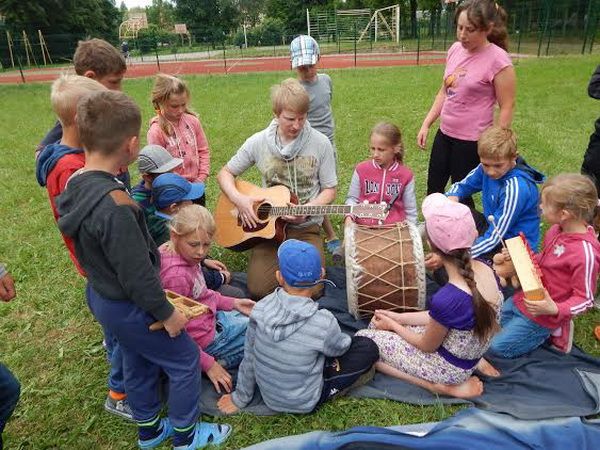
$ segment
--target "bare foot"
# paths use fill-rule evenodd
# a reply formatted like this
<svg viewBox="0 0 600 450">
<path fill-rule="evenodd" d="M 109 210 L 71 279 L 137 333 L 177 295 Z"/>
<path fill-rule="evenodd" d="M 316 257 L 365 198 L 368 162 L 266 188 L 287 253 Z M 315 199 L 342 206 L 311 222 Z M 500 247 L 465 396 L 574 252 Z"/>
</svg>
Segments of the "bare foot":
<svg viewBox="0 0 600 450">
<path fill-rule="evenodd" d="M 468 398 L 478 396 L 483 393 L 483 383 L 477 376 L 471 376 L 468 380 L 458 385 L 453 385 L 435 384 L 434 387 L 435 391 L 441 394 L 459 398 Z"/>
<path fill-rule="evenodd" d="M 481 358 L 478 363 L 475 369 L 483 375 L 490 377 L 496 377 L 500 376 L 500 371 L 499 371 L 493 366 L 484 358 Z"/>
</svg>

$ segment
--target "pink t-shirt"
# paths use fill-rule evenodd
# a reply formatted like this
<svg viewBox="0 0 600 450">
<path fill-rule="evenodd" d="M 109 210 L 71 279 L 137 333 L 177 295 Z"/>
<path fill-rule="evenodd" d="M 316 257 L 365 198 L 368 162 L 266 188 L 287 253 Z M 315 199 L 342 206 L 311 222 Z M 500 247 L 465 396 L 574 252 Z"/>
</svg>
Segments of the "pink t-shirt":
<svg viewBox="0 0 600 450">
<path fill-rule="evenodd" d="M 441 114 L 441 122 L 440 129 L 444 134 L 457 139 L 472 141 L 477 141 L 483 131 L 493 123 L 494 106 L 496 102 L 496 98 L 493 80 L 496 74 L 505 68 L 512 65 L 511 59 L 505 50 L 491 43 L 482 49 L 473 53 L 469 52 L 463 48 L 460 42 L 455 42 L 448 51 L 444 79 L 446 95 Z"/>
</svg>

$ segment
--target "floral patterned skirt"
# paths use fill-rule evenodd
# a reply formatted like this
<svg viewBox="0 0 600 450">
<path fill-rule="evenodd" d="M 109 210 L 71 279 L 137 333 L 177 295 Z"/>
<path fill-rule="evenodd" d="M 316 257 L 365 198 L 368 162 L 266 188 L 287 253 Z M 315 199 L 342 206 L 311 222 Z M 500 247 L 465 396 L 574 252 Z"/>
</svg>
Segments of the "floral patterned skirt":
<svg viewBox="0 0 600 450">
<path fill-rule="evenodd" d="M 393 332 L 369 328 L 358 331 L 355 335 L 369 337 L 377 344 L 380 354 L 380 361 L 408 374 L 431 382 L 450 385 L 461 384 L 470 377 L 475 368 L 465 370 L 451 364 L 436 352 L 428 353 L 422 351 L 407 342 L 397 334 Z M 413 332 L 422 334 L 426 328 L 422 326 L 406 326 Z M 466 342 L 472 339 L 465 339 Z"/>
</svg>

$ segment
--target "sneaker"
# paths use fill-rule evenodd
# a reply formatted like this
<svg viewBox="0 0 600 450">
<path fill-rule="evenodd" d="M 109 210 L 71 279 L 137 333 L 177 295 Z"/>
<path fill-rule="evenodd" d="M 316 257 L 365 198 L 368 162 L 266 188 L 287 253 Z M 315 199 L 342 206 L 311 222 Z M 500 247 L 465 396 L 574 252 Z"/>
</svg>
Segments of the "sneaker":
<svg viewBox="0 0 600 450">
<path fill-rule="evenodd" d="M 232 427 L 228 424 L 222 424 L 203 422 L 198 422 L 195 428 L 193 441 L 188 445 L 174 446 L 172 450 L 195 450 L 203 448 L 210 445 L 212 446 L 219 445 L 227 440 L 232 431 Z"/>
<path fill-rule="evenodd" d="M 118 400 L 113 399 L 110 395 L 108 395 L 105 402 L 104 407 L 107 412 L 114 414 L 120 417 L 129 421 L 134 421 L 131 409 L 126 399 Z"/>
<path fill-rule="evenodd" d="M 162 418 L 161 421 L 162 428 L 161 433 L 157 436 L 151 439 L 144 440 L 138 439 L 138 447 L 142 449 L 151 449 L 156 447 L 164 441 L 169 438 L 174 434 L 174 430 L 168 418 Z"/>
</svg>

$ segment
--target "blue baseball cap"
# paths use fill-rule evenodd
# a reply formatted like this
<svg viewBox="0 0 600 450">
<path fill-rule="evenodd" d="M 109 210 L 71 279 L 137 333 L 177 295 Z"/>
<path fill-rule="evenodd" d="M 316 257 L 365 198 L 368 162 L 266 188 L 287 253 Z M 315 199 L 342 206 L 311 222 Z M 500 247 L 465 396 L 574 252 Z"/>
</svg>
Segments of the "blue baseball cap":
<svg viewBox="0 0 600 450">
<path fill-rule="evenodd" d="M 326 283 L 336 287 L 332 281 L 321 278 L 322 272 L 321 257 L 319 252 L 314 245 L 295 239 L 288 239 L 279 246 L 278 253 L 279 269 L 281 274 L 285 281 L 289 286 L 301 288 L 314 286 L 321 283 Z"/>
<path fill-rule="evenodd" d="M 166 173 L 158 176 L 152 183 L 152 196 L 153 202 L 157 209 L 162 209 L 172 204 L 187 200 L 194 200 L 203 196 L 205 191 L 204 183 L 191 183 L 181 176 L 174 173 Z"/>
</svg>

